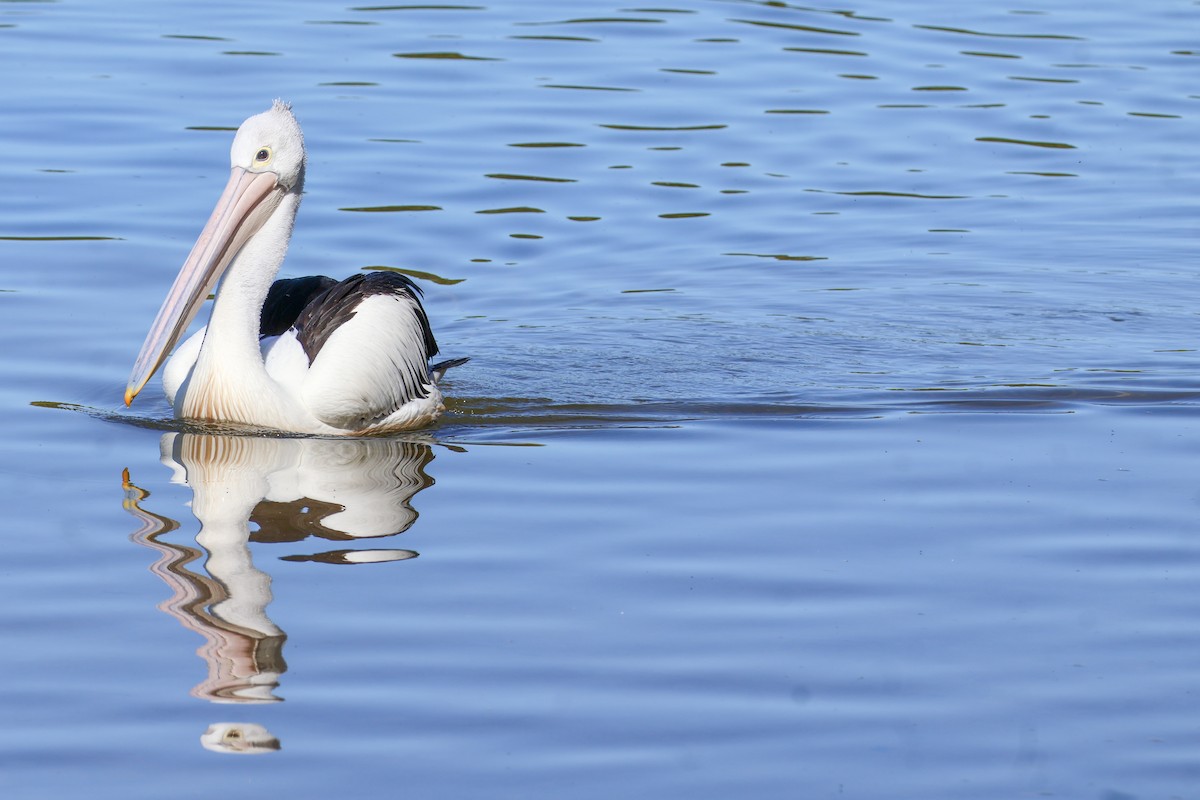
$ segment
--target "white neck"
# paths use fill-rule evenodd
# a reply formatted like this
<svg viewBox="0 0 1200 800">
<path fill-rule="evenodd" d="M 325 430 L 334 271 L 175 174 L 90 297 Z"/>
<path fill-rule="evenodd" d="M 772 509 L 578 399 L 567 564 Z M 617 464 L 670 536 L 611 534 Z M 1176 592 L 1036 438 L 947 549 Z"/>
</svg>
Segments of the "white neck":
<svg viewBox="0 0 1200 800">
<path fill-rule="evenodd" d="M 263 225 L 245 244 L 228 267 L 219 285 L 204 340 L 185 391 L 176 400 L 177 416 L 189 418 L 208 419 L 278 427 L 288 414 L 286 397 L 266 372 L 259 344 L 259 327 L 264 302 L 286 254 L 300 198 L 299 191 L 284 196 L 279 205 Z"/>
</svg>

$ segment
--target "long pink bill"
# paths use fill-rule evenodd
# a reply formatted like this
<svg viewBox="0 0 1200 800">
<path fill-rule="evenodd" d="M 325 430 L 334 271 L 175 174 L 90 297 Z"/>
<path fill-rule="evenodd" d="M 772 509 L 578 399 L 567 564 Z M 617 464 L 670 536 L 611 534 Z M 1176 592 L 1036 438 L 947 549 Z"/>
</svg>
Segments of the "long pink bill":
<svg viewBox="0 0 1200 800">
<path fill-rule="evenodd" d="M 124 397 L 127 407 L 166 359 L 186 330 L 228 266 L 248 239 L 255 233 L 278 204 L 284 193 L 273 172 L 251 172 L 235 166 L 220 199 L 177 276 L 154 321 L 135 363 Z"/>
</svg>

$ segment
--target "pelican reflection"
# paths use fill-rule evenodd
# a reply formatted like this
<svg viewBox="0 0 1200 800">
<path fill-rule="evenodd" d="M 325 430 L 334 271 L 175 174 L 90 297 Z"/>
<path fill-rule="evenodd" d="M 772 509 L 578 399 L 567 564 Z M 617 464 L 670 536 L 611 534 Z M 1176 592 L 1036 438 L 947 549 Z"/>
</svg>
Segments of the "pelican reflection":
<svg viewBox="0 0 1200 800">
<path fill-rule="evenodd" d="M 246 755 L 262 754 L 280 750 L 280 742 L 264 726 L 254 723 L 216 723 L 210 726 L 201 737 L 201 744 L 205 749 L 220 753 Z"/>
<path fill-rule="evenodd" d="M 249 542 L 296 544 L 312 538 L 336 542 L 340 547 L 283 555 L 282 560 L 353 564 L 401 560 L 417 556 L 412 550 L 362 547 L 359 541 L 403 534 L 418 518 L 410 499 L 433 482 L 424 469 L 434 456 L 428 441 L 384 439 L 285 439 L 168 432 L 160 441 L 161 461 L 173 471 L 172 482 L 189 486 L 193 493 L 192 511 L 201 524 L 193 545 L 165 540 L 180 523 L 140 507 L 147 494 L 125 478 L 125 506 L 141 523 L 131 538 L 160 554 L 150 569 L 171 588 L 172 596 L 158 606 L 206 640 L 197 652 L 208 664 L 208 677 L 191 691 L 194 696 L 222 703 L 269 703 L 281 700 L 274 693 L 286 668 L 282 650 L 287 636 L 270 618 L 266 610 L 272 600 L 271 577 L 253 564 Z M 238 723 L 235 733 L 210 731 L 205 747 L 233 752 L 259 741 L 269 751 L 272 738 L 262 730 L 253 737 L 243 736 L 247 723 Z"/>
</svg>

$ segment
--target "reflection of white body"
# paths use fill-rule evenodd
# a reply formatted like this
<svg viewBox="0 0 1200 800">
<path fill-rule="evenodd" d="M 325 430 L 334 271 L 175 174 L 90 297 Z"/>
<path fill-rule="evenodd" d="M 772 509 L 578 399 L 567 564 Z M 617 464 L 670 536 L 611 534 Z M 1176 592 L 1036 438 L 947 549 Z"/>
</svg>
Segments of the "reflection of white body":
<svg viewBox="0 0 1200 800">
<path fill-rule="evenodd" d="M 275 702 L 273 691 L 286 668 L 282 651 L 286 636 L 266 614 L 272 598 L 271 577 L 252 563 L 249 540 L 298 542 L 313 535 L 347 544 L 361 538 L 390 536 L 404 532 L 418 516 L 409 503 L 414 494 L 432 483 L 423 468 L 434 457 L 428 443 L 391 439 L 289 439 L 167 433 L 160 442 L 162 462 L 173 470 L 173 480 L 193 489 L 192 511 L 201 524 L 196 540 L 204 552 L 160 538 L 179 524 L 139 508 L 144 494 L 130 485 L 127 508 L 144 522 L 134 539 L 161 552 L 162 557 L 151 569 L 173 589 L 173 597 L 160 606 L 207 640 L 198 652 L 209 664 L 209 678 L 192 693 L 215 702 Z M 284 556 L 285 560 L 356 564 L 403 560 L 417 555 L 412 550 L 352 548 L 307 555 Z M 204 573 L 187 569 L 203 557 Z"/>
<path fill-rule="evenodd" d="M 318 283 L 273 282 L 286 253 L 303 186 L 306 157 L 302 132 L 289 107 L 277 101 L 270 110 L 245 120 L 231 145 L 231 176 L 217 206 L 183 266 L 155 320 L 135 364 L 124 398 L 128 405 L 165 360 L 219 280 L 220 284 L 208 326 L 181 346 L 164 371 L 164 387 L 177 417 L 326 435 L 414 429 L 432 423 L 445 408 L 436 382 L 453 361 L 430 367 L 428 361 L 438 351 L 414 283 L 394 272 L 359 274 L 337 284 L 329 279 L 307 279 Z"/>
<path fill-rule="evenodd" d="M 404 532 L 418 517 L 408 502 L 415 493 L 431 483 L 423 468 L 434 457 L 428 443 L 421 441 L 405 441 L 392 438 L 354 439 L 278 438 L 184 434 L 164 434 L 161 443 L 162 462 L 174 471 L 174 482 L 190 485 L 194 493 L 192 511 L 207 529 L 217 519 L 228 520 L 228 530 L 239 521 L 245 527 L 254 511 L 283 507 L 309 510 L 311 517 L 288 522 L 329 539 L 354 539 L 387 536 Z"/>
</svg>

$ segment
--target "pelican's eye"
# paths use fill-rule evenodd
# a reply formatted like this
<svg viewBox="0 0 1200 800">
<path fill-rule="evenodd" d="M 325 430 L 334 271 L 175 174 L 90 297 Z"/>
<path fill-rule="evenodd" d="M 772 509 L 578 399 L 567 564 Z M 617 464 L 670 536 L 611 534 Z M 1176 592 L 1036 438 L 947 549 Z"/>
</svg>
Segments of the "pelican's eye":
<svg viewBox="0 0 1200 800">
<path fill-rule="evenodd" d="M 257 151 L 254 157 L 254 163 L 261 166 L 266 164 L 271 160 L 272 152 L 269 147 L 263 147 Z"/>
</svg>

